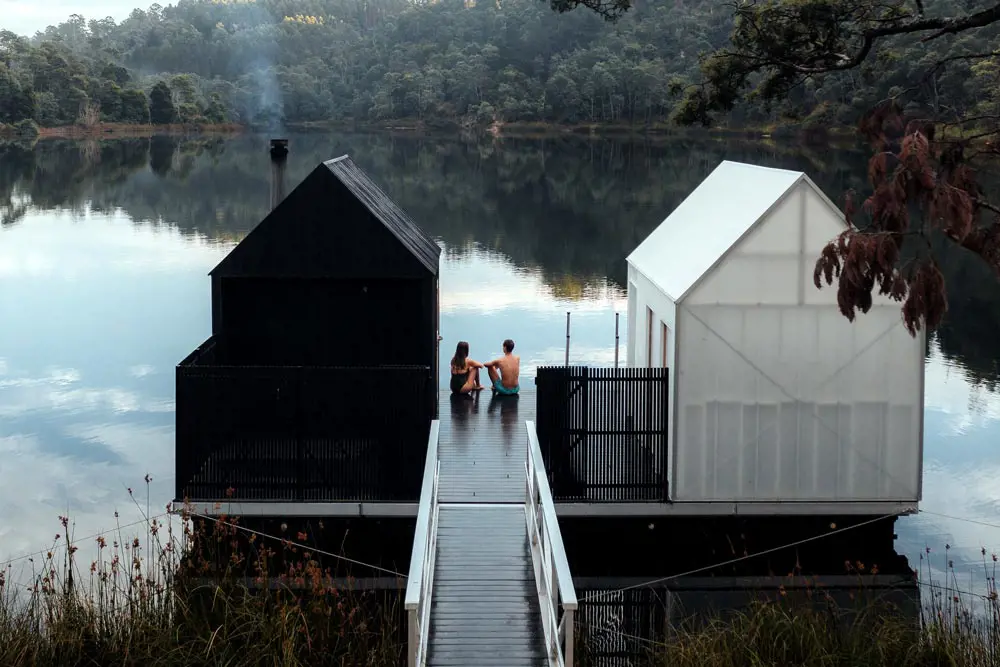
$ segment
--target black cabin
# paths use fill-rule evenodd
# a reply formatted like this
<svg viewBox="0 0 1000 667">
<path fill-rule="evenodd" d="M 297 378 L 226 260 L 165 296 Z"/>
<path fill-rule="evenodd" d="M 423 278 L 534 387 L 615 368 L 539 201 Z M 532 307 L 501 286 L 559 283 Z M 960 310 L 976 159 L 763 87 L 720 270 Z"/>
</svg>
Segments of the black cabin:
<svg viewBox="0 0 1000 667">
<path fill-rule="evenodd" d="M 212 270 L 213 335 L 225 338 L 228 362 L 236 364 L 267 365 L 371 366 L 401 364 L 430 366 L 437 386 L 439 246 L 410 219 L 347 155 L 320 164 Z"/>
<path fill-rule="evenodd" d="M 212 271 L 212 335 L 177 367 L 177 499 L 216 499 L 230 495 L 246 500 L 417 500 L 430 422 L 437 414 L 440 248 L 347 156 L 323 162 L 283 199 L 272 210 Z"/>
</svg>

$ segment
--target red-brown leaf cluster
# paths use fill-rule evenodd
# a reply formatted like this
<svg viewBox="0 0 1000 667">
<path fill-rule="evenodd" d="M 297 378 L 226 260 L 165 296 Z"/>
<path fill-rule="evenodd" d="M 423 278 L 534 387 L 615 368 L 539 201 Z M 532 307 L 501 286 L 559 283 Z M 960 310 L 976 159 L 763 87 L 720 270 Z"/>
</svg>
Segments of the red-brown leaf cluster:
<svg viewBox="0 0 1000 667">
<path fill-rule="evenodd" d="M 823 250 L 815 265 L 814 282 L 818 288 L 838 280 L 838 302 L 841 312 L 852 322 L 857 311 L 864 313 L 871 309 L 873 290 L 903 303 L 902 315 L 908 329 L 913 336 L 924 325 L 932 329 L 939 325 L 948 308 L 943 275 L 930 253 L 929 235 L 935 230 L 985 259 L 1000 277 L 1000 224 L 977 225 L 984 208 L 982 191 L 971 166 L 967 163 L 961 143 L 937 141 L 934 123 L 921 120 L 904 121 L 902 110 L 893 100 L 877 107 L 859 121 L 859 129 L 876 150 L 868 165 L 868 177 L 873 192 L 862 205 L 871 222 L 863 229 L 855 227 L 856 205 L 853 191 L 846 194 L 844 216 L 853 227 L 829 243 Z M 915 253 L 903 253 L 905 239 L 916 238 Z"/>
<path fill-rule="evenodd" d="M 936 263 L 930 260 L 920 264 L 916 269 L 908 285 L 908 292 L 902 308 L 904 322 L 912 336 L 920 329 L 922 319 L 928 328 L 934 328 L 940 323 L 947 309 L 947 303 L 944 278 Z"/>
</svg>

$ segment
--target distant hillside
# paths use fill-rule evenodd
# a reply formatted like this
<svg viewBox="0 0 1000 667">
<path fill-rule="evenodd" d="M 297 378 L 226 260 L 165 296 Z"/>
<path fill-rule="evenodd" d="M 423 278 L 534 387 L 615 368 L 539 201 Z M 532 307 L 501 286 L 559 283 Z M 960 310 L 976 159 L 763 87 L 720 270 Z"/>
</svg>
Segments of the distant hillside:
<svg viewBox="0 0 1000 667">
<path fill-rule="evenodd" d="M 130 123 L 227 122 L 273 126 L 288 123 L 352 120 L 364 122 L 415 121 L 431 124 L 511 122 L 580 123 L 666 123 L 677 101 L 676 88 L 696 78 L 699 54 L 727 44 L 732 19 L 725 4 L 716 0 L 642 0 L 616 25 L 582 9 L 559 15 L 539 0 L 441 0 L 424 5 L 402 0 L 182 0 L 175 6 L 136 10 L 122 23 L 76 16 L 28 40 L 7 32 L 0 33 L 0 123 L 11 124 L 29 118 L 44 126 L 104 120 Z M 897 87 L 913 84 L 919 61 L 957 49 L 972 49 L 969 40 L 996 43 L 996 29 L 955 40 L 939 40 L 926 45 L 905 42 L 861 70 L 809 83 L 774 110 L 745 102 L 727 121 L 730 126 L 759 126 L 792 120 L 825 126 L 853 124 L 859 113 Z M 975 72 L 958 66 L 926 82 L 930 104 L 972 107 L 996 95 L 999 67 L 979 67 Z M 928 14 L 946 0 L 926 0 Z"/>
</svg>

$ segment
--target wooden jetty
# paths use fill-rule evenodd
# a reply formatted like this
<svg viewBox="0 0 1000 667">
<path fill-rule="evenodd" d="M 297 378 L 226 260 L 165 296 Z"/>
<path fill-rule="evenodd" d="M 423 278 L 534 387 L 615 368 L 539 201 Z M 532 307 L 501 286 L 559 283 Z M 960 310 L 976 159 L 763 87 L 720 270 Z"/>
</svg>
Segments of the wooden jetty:
<svg viewBox="0 0 1000 667">
<path fill-rule="evenodd" d="M 451 397 L 450 419 L 432 422 L 405 601 L 408 617 L 409 665 L 572 665 L 576 597 L 533 424 L 518 420 L 518 397 Z"/>
</svg>

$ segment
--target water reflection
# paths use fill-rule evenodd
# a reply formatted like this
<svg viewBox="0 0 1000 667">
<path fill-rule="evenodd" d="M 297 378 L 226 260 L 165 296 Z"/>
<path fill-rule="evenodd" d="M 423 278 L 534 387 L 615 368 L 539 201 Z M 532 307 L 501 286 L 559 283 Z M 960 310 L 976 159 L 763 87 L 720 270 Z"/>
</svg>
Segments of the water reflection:
<svg viewBox="0 0 1000 667">
<path fill-rule="evenodd" d="M 466 432 L 470 430 L 474 421 L 473 417 L 479 413 L 479 397 L 472 394 L 450 394 L 449 398 L 451 415 L 450 427 L 456 431 L 462 432 Z M 467 439 L 462 439 L 459 443 L 466 443 Z"/>
<path fill-rule="evenodd" d="M 494 419 L 498 419 L 500 423 L 500 429 L 504 436 L 503 440 L 507 452 L 512 446 L 516 441 L 519 445 L 523 439 L 518 437 L 521 426 L 518 416 L 518 408 L 520 401 L 520 395 L 504 396 L 491 392 L 491 397 L 486 412 Z"/>
<path fill-rule="evenodd" d="M 162 511 L 173 492 L 173 365 L 197 340 L 210 312 L 204 274 L 227 250 L 223 245 L 167 227 L 135 226 L 128 216 L 31 210 L 17 224 L 0 231 L 0 365 L 0 498 L 5 513 L 0 528 L 0 559 L 44 547 L 62 530 L 56 517 L 71 515 L 78 538 L 116 526 L 115 511 L 123 525 L 143 517 L 126 490 L 131 486 L 144 513 L 148 499 L 143 477 L 150 474 L 149 502 L 154 513 Z"/>
<path fill-rule="evenodd" d="M 925 399 L 923 499 L 920 506 L 926 513 L 900 520 L 898 549 L 909 557 L 914 567 L 932 568 L 939 581 L 946 575 L 948 561 L 952 561 L 962 587 L 984 593 L 986 576 L 993 576 L 993 554 L 1000 549 L 1000 457 L 997 452 L 997 443 L 1000 439 L 1000 395 L 976 382 L 969 371 L 943 355 L 939 343 L 934 340 L 926 361 Z M 984 572 L 984 560 L 990 572 Z"/>
<path fill-rule="evenodd" d="M 150 504 L 161 508 L 173 494 L 173 366 L 211 330 L 208 271 L 268 210 L 266 137 L 247 136 L 231 140 L 42 141 L 34 145 L 0 144 L 0 450 L 0 496 L 5 520 L 0 526 L 0 558 L 46 546 L 57 529 L 58 514 L 76 516 L 78 536 L 112 526 L 116 509 L 124 522 L 139 516 L 125 489 L 152 475 Z M 537 366 L 564 362 L 566 312 L 571 311 L 570 361 L 600 365 L 615 363 L 614 312 L 625 312 L 625 256 L 723 158 L 804 170 L 835 200 L 848 188 L 865 189 L 865 152 L 845 150 L 810 153 L 802 147 L 684 140 L 655 143 L 577 140 L 468 143 L 369 135 L 291 137 L 288 183 L 296 183 L 321 160 L 349 152 L 444 248 L 441 282 L 442 379 L 456 340 L 469 340 L 477 360 L 501 355 L 501 340 L 512 337 L 522 358 L 523 386 L 530 386 Z M 997 525 L 1000 430 L 997 363 L 1000 341 L 1000 290 L 995 279 L 964 254 L 941 247 L 939 259 L 948 279 L 950 307 L 947 321 L 930 347 L 926 379 L 924 509 Z M 947 543 L 957 566 L 970 567 L 1000 544 L 997 528 L 928 514 L 899 521 L 900 548 L 915 565 L 925 545 L 942 552 Z M 624 360 L 625 323 L 622 317 L 620 353 Z M 501 423 L 511 413 L 498 406 Z M 477 409 L 475 402 L 449 408 Z"/>
<path fill-rule="evenodd" d="M 566 313 L 570 311 L 570 362 L 613 366 L 614 354 L 614 313 L 621 312 L 623 321 L 627 304 L 624 292 L 606 279 L 583 283 L 571 299 L 547 282 L 541 270 L 517 267 L 499 253 L 478 247 L 469 247 L 460 255 L 445 245 L 440 283 L 442 352 L 440 375 L 443 387 L 448 385 L 450 353 L 459 340 L 469 341 L 473 358 L 482 361 L 501 357 L 503 340 L 511 337 L 522 360 L 522 385 L 531 386 L 539 366 L 564 364 L 565 358 L 566 334 Z M 624 361 L 624 335 L 620 347 L 620 358 Z M 561 284 L 570 283 L 575 279 L 567 276 Z"/>
</svg>

